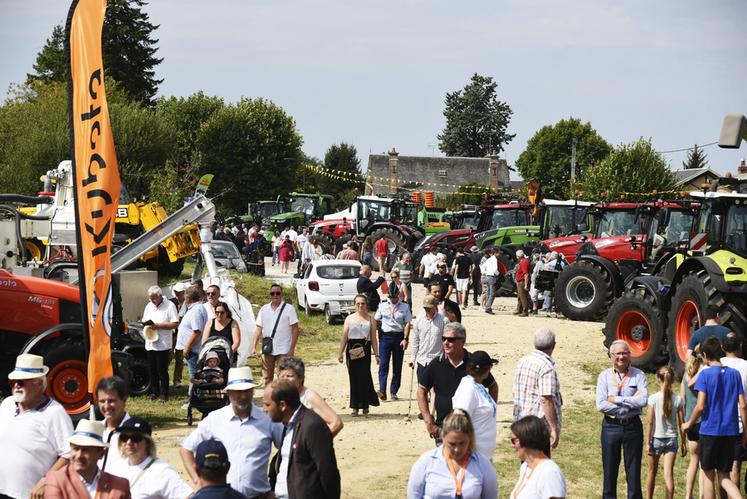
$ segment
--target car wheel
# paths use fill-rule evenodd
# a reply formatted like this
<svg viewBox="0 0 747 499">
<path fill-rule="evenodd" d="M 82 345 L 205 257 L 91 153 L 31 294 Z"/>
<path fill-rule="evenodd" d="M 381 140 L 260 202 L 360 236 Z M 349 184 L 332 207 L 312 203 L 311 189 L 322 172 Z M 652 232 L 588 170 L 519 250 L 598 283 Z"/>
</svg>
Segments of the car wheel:
<svg viewBox="0 0 747 499">
<path fill-rule="evenodd" d="M 305 313 L 307 316 L 311 316 L 313 313 L 313 312 L 311 308 L 308 303 L 308 302 L 307 298 L 304 303 L 304 309 Z"/>
<path fill-rule="evenodd" d="M 337 316 L 331 314 L 330 310 L 329 305 L 326 305 L 324 309 L 325 321 L 326 319 L 327 324 L 332 325 L 336 324 L 337 322 Z"/>
</svg>

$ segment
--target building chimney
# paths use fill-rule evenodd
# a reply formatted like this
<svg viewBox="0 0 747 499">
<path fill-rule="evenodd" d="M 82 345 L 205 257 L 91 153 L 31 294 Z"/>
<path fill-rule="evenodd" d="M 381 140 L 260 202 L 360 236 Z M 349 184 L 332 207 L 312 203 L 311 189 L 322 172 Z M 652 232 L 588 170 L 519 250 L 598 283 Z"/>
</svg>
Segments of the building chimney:
<svg viewBox="0 0 747 499">
<path fill-rule="evenodd" d="M 737 170 L 738 177 L 741 178 L 747 178 L 747 165 L 745 162 L 745 158 L 742 158 Z"/>
<path fill-rule="evenodd" d="M 393 146 L 390 152 L 389 150 L 389 157 L 390 185 L 390 190 L 392 194 L 397 193 L 398 177 L 398 156 L 399 154 Z"/>
<path fill-rule="evenodd" d="M 489 162 L 489 185 L 494 192 L 498 192 L 499 188 L 498 175 L 499 159 L 495 152 L 496 151 L 490 151 L 486 157 L 488 158 Z"/>
</svg>

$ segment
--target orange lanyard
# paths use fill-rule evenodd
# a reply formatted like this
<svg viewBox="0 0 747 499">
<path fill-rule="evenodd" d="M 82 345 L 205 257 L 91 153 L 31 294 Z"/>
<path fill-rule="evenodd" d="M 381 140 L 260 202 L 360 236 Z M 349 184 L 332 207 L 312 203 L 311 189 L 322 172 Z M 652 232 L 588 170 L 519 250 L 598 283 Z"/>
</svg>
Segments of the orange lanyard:
<svg viewBox="0 0 747 499">
<path fill-rule="evenodd" d="M 514 499 L 518 497 L 521 492 L 526 486 L 532 475 L 534 471 L 539 465 L 542 461 L 546 459 L 544 453 L 541 453 L 539 458 L 535 462 L 533 466 L 528 466 L 529 470 L 528 474 L 526 471 L 521 477 L 519 482 L 512 492 L 510 498 L 510 499 Z"/>
<path fill-rule="evenodd" d="M 617 389 L 617 395 L 620 396 L 622 395 L 622 390 L 629 379 L 629 375 L 631 370 L 629 367 L 624 376 L 618 383 L 618 376 L 613 368 L 611 368 L 612 377 Z"/>
<path fill-rule="evenodd" d="M 462 499 L 462 489 L 464 477 L 466 473 L 467 462 L 469 457 L 469 453 L 465 453 L 462 464 L 462 468 L 457 472 L 453 463 L 452 465 L 452 459 L 448 455 L 447 451 L 444 447 L 443 452 L 453 479 L 455 483 L 456 493 L 456 499 Z"/>
</svg>

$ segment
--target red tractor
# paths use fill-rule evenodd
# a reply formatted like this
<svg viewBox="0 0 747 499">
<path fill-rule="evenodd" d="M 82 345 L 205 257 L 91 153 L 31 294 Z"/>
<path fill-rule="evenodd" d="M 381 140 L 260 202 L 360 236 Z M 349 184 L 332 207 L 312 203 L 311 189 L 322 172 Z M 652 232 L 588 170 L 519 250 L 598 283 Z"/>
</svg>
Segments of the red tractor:
<svg viewBox="0 0 747 499">
<path fill-rule="evenodd" d="M 554 251 L 561 251 L 571 260 L 568 250 L 578 246 L 573 263 L 559 273 L 554 289 L 557 309 L 571 320 L 598 320 L 605 316 L 614 299 L 621 296 L 625 288 L 625 283 L 639 275 L 651 273 L 659 263 L 675 252 L 679 242 L 687 240 L 693 220 L 697 213 L 697 205 L 687 202 L 658 202 L 640 203 L 612 203 L 595 206 L 595 227 L 593 237 L 589 239 L 582 237 L 561 249 L 556 242 Z"/>
</svg>

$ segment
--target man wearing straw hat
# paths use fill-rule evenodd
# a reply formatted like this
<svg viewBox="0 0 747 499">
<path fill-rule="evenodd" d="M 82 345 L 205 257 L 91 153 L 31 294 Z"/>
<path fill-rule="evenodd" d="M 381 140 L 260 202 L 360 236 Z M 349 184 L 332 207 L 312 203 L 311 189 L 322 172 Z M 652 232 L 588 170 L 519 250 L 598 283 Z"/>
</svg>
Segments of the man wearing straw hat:
<svg viewBox="0 0 747 499">
<path fill-rule="evenodd" d="M 186 438 L 182 441 L 180 452 L 185 468 L 194 482 L 198 484 L 199 476 L 196 464 L 195 453 L 199 444 L 204 441 L 213 438 L 221 441 L 226 448 L 231 465 L 227 475 L 228 483 L 232 488 L 250 498 L 266 498 L 273 497 L 267 472 L 273 443 L 280 449 L 283 430 L 283 426 L 272 422 L 266 414 L 252 403 L 256 384 L 249 366 L 229 369 L 227 385 L 225 389 L 231 404 L 212 412 L 199 423 L 197 428 Z"/>
<path fill-rule="evenodd" d="M 148 289 L 149 301 L 144 310 L 142 318 L 143 323 L 146 327 L 144 330 L 146 354 L 150 370 L 152 399 L 159 399 L 164 402 L 168 400 L 169 394 L 169 379 L 168 375 L 169 357 L 172 347 L 173 337 L 173 330 L 177 328 L 179 321 L 178 313 L 175 305 L 168 300 L 164 299 L 161 289 L 157 286 L 152 286 Z"/>
<path fill-rule="evenodd" d="M 94 497 L 98 499 L 111 499 L 130 498 L 129 483 L 126 479 L 112 475 L 98 469 L 97 463 L 106 453 L 108 445 L 103 441 L 104 426 L 103 422 L 83 419 L 78 424 L 72 435 L 68 439 L 70 450 L 70 463 L 57 470 L 49 471 L 46 477 L 45 498 L 56 499 L 69 499 L 87 497 Z"/>
<path fill-rule="evenodd" d="M 44 485 L 44 475 L 51 469 L 59 469 L 68 463 L 68 451 L 67 438 L 73 431 L 72 423 L 64 408 L 56 401 L 45 395 L 49 368 L 43 365 L 43 357 L 31 354 L 18 355 L 14 371 L 8 375 L 12 396 L 5 398 L 0 406 L 0 448 L 7 458 L 0 468 L 0 497 L 34 497 L 41 497 Z"/>
</svg>

